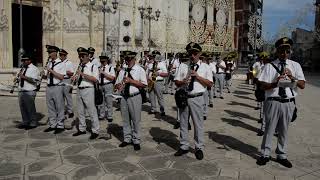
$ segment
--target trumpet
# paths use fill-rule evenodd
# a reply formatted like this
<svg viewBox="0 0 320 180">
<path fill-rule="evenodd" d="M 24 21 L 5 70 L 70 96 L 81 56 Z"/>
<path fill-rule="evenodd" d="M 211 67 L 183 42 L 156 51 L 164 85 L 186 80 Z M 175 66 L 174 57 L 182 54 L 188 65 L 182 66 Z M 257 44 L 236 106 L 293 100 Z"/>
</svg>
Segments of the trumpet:
<svg viewBox="0 0 320 180">
<path fill-rule="evenodd" d="M 117 94 L 121 94 L 123 91 L 126 83 L 124 81 L 125 77 L 128 77 L 128 73 L 126 68 L 125 71 L 125 73 L 123 77 L 122 81 L 114 86 L 114 93 Z"/>
<path fill-rule="evenodd" d="M 22 63 L 20 67 L 21 68 L 19 72 L 18 71 L 14 79 L 12 89 L 11 87 L 10 93 L 12 94 L 14 92 L 14 88 L 17 86 L 20 81 L 20 76 L 22 72 L 23 74 L 24 69 L 25 69 Z"/>
<path fill-rule="evenodd" d="M 72 78 L 71 85 L 70 84 L 71 87 L 69 91 L 69 93 L 72 93 L 73 89 L 73 85 L 74 87 L 78 81 L 79 77 L 80 77 L 78 71 L 80 71 L 82 67 L 82 63 L 80 62 L 77 68 L 77 70 L 75 74 L 74 74 Z"/>
</svg>

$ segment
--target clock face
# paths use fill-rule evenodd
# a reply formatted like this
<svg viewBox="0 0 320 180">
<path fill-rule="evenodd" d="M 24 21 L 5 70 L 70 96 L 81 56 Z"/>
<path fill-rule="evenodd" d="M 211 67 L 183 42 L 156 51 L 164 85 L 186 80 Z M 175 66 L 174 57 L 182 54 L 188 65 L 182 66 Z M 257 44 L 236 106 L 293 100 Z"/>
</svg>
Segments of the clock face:
<svg viewBox="0 0 320 180">
<path fill-rule="evenodd" d="M 221 26 L 225 25 L 226 21 L 226 15 L 224 11 L 220 9 L 217 11 L 216 18 L 216 20 L 218 25 Z"/>
<path fill-rule="evenodd" d="M 199 23 L 202 22 L 205 16 L 205 7 L 201 6 L 201 4 L 194 4 L 194 6 L 192 8 L 192 16 L 196 23 L 197 22 Z"/>
</svg>

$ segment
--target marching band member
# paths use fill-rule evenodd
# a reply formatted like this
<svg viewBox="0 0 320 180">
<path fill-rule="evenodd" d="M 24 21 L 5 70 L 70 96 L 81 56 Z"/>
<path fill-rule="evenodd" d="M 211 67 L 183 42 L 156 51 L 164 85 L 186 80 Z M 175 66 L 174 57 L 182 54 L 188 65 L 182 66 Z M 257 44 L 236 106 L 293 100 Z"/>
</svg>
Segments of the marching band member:
<svg viewBox="0 0 320 180">
<path fill-rule="evenodd" d="M 102 103 L 102 107 L 104 107 L 99 111 L 104 111 L 99 113 L 103 115 L 99 117 L 105 117 L 105 115 L 109 123 L 113 121 L 113 99 L 112 95 L 113 91 L 113 82 L 115 79 L 115 70 L 113 66 L 112 67 L 112 62 L 110 58 L 104 54 L 102 54 L 99 58 L 101 63 L 100 72 L 100 77 L 99 81 L 100 85 L 102 88 L 104 96 L 104 103 Z M 105 108 L 106 106 L 107 108 L 106 110 Z"/>
<path fill-rule="evenodd" d="M 71 84 L 71 77 L 72 77 L 74 73 L 74 69 L 73 64 L 70 60 L 67 59 L 68 52 L 66 50 L 62 49 L 61 48 L 59 54 L 61 61 L 65 64 L 66 68 L 66 74 L 64 77 L 63 83 L 67 84 Z M 63 96 L 66 101 L 66 107 L 65 114 L 68 114 L 69 118 L 73 118 L 74 115 L 73 110 L 73 106 L 72 93 L 70 93 L 70 89 L 73 87 L 68 86 L 64 86 Z"/>
<path fill-rule="evenodd" d="M 148 114 L 152 114 L 156 112 L 156 96 L 160 107 L 160 112 L 161 116 L 165 116 L 164 100 L 163 96 L 164 84 L 164 78 L 168 76 L 166 65 L 164 61 L 160 61 L 161 55 L 159 51 L 153 51 L 151 56 L 149 58 L 151 62 L 148 66 L 148 86 L 149 96 L 151 104 L 151 110 Z M 150 86 L 150 84 L 151 83 L 154 85 Z"/>
<path fill-rule="evenodd" d="M 168 75 L 165 79 L 165 89 L 164 94 L 168 94 L 169 92 L 169 87 L 170 85 L 170 90 L 172 93 L 172 87 L 174 76 L 173 78 L 172 71 L 174 61 L 174 57 L 173 53 L 169 53 L 167 54 L 168 58 L 169 59 L 165 59 L 167 60 L 165 61 L 168 73 Z"/>
<path fill-rule="evenodd" d="M 66 75 L 66 65 L 57 57 L 57 53 L 61 50 L 59 48 L 55 46 L 47 45 L 47 51 L 51 60 L 51 61 L 48 62 L 47 69 L 48 72 L 47 77 L 47 81 L 46 96 L 48 112 L 49 124 L 49 128 L 45 129 L 44 132 L 48 132 L 52 131 L 56 134 L 60 133 L 64 131 L 64 122 L 65 118 L 64 113 L 64 103 L 63 92 L 64 88 L 63 83 L 64 76 Z"/>
<path fill-rule="evenodd" d="M 122 93 L 123 98 L 121 98 L 121 114 L 123 121 L 123 131 L 124 141 L 118 147 L 124 147 L 128 145 L 133 143 L 134 149 L 137 151 L 141 149 L 140 145 L 141 141 L 140 136 L 141 130 L 140 126 L 142 105 L 142 98 L 139 89 L 145 88 L 147 85 L 146 73 L 144 69 L 140 66 L 135 63 L 136 52 L 127 51 L 123 51 L 122 54 L 128 67 L 121 70 L 115 84 L 115 88 Z"/>
<path fill-rule="evenodd" d="M 18 95 L 20 110 L 22 118 L 22 123 L 17 126 L 17 128 L 22 129 L 26 129 L 26 130 L 35 128 L 38 124 L 36 117 L 36 108 L 35 103 L 36 91 L 37 87 L 36 84 L 40 79 L 40 72 L 38 69 L 32 62 L 33 59 L 28 55 L 23 55 L 21 59 L 21 60 L 23 64 L 23 68 L 18 74 L 20 91 L 19 91 Z"/>
<path fill-rule="evenodd" d="M 216 81 L 214 89 L 214 98 L 218 97 L 217 96 L 218 86 L 219 84 L 219 91 L 220 89 L 219 95 L 220 93 L 220 99 L 224 99 L 223 96 L 223 90 L 225 79 L 225 70 L 226 66 L 225 62 L 221 59 L 220 60 L 220 56 L 217 56 L 216 72 L 215 79 Z"/>
<path fill-rule="evenodd" d="M 212 72 L 209 67 L 206 63 L 202 63 L 199 59 L 202 49 L 199 44 L 191 42 L 187 45 L 186 49 L 188 52 L 191 59 L 191 69 L 189 73 L 189 67 L 185 64 L 181 64 L 178 70 L 175 78 L 175 82 L 178 87 L 187 86 L 187 107 L 179 109 L 180 117 L 180 147 L 178 151 L 173 155 L 177 156 L 181 156 L 189 152 L 189 143 L 188 124 L 189 114 L 190 114 L 194 124 L 195 154 L 196 158 L 199 160 L 203 159 L 204 140 L 203 111 L 204 101 L 203 94 L 207 87 L 212 87 Z M 190 80 L 188 76 L 191 76 L 191 80 Z"/>
<path fill-rule="evenodd" d="M 93 47 L 89 47 L 88 49 L 89 53 L 89 58 L 91 63 L 95 65 L 96 67 L 100 67 L 101 65 L 99 59 L 94 56 L 95 50 Z"/>
<path fill-rule="evenodd" d="M 81 64 L 81 69 L 77 69 L 76 76 L 71 77 L 73 81 L 77 81 L 78 88 L 77 95 L 77 105 L 79 120 L 79 128 L 77 132 L 72 135 L 77 136 L 84 134 L 86 134 L 86 130 L 85 111 L 86 110 L 90 116 L 91 120 L 91 134 L 90 139 L 96 139 L 99 135 L 99 122 L 98 117 L 97 110 L 95 106 L 95 97 L 94 86 L 97 82 L 99 78 L 99 71 L 97 66 L 90 62 L 89 55 L 89 51 L 83 47 L 79 47 L 77 50 Z"/>
<path fill-rule="evenodd" d="M 235 68 L 235 62 L 236 54 L 233 52 L 232 52 L 227 56 L 227 60 L 225 62 L 226 66 L 225 73 L 225 85 L 228 91 L 229 94 L 230 92 L 230 90 L 232 78 L 232 74 Z"/>
<path fill-rule="evenodd" d="M 264 106 L 266 112 L 264 116 L 265 117 L 266 127 L 261 146 L 261 156 L 256 163 L 261 166 L 266 164 L 270 159 L 272 144 L 272 139 L 276 128 L 278 132 L 278 139 L 276 151 L 277 157 L 276 161 L 287 168 L 291 168 L 292 164 L 287 158 L 288 130 L 290 122 L 294 120 L 296 109 L 295 100 L 298 88 L 303 89 L 305 88 L 305 78 L 300 64 L 289 59 L 293 42 L 290 38 L 285 37 L 280 39 L 275 43 L 278 59 L 270 63 L 266 64 L 258 80 L 261 84 L 261 86 L 265 91 L 266 100 Z"/>
<path fill-rule="evenodd" d="M 214 95 L 215 77 L 217 68 L 216 67 L 216 62 L 214 61 L 212 55 L 210 59 L 209 57 L 209 66 L 212 72 L 213 76 L 213 85 L 214 86 L 210 87 L 209 94 L 209 107 L 211 107 L 212 109 L 213 105 L 213 99 Z"/>
</svg>

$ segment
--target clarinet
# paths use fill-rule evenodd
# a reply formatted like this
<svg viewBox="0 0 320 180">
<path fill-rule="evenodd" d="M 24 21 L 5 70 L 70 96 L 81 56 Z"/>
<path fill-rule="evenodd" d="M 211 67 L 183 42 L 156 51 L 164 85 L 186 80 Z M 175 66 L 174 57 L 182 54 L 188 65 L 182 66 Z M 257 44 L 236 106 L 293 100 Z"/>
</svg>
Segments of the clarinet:
<svg viewBox="0 0 320 180">
<path fill-rule="evenodd" d="M 15 86 L 17 86 L 20 81 L 19 79 L 20 79 L 21 72 L 22 74 L 24 70 L 24 67 L 22 63 L 20 67 L 21 68 L 19 72 L 17 73 L 15 78 L 14 79 L 14 83 L 10 91 L 11 95 L 14 91 Z"/>
</svg>

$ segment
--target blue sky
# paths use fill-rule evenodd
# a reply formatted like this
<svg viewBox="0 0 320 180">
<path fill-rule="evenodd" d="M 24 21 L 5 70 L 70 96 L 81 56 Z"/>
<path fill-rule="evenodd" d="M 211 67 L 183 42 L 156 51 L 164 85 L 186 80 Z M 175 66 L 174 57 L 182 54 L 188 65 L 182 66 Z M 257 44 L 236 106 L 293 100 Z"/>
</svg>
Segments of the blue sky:
<svg viewBox="0 0 320 180">
<path fill-rule="evenodd" d="M 292 27 L 298 27 L 310 30 L 313 30 L 314 24 L 314 12 L 312 4 L 314 0 L 264 0 L 263 21 L 263 27 L 264 37 L 268 40 L 272 39 L 273 36 L 277 35 L 281 28 L 286 24 L 290 24 L 292 30 Z"/>
</svg>

